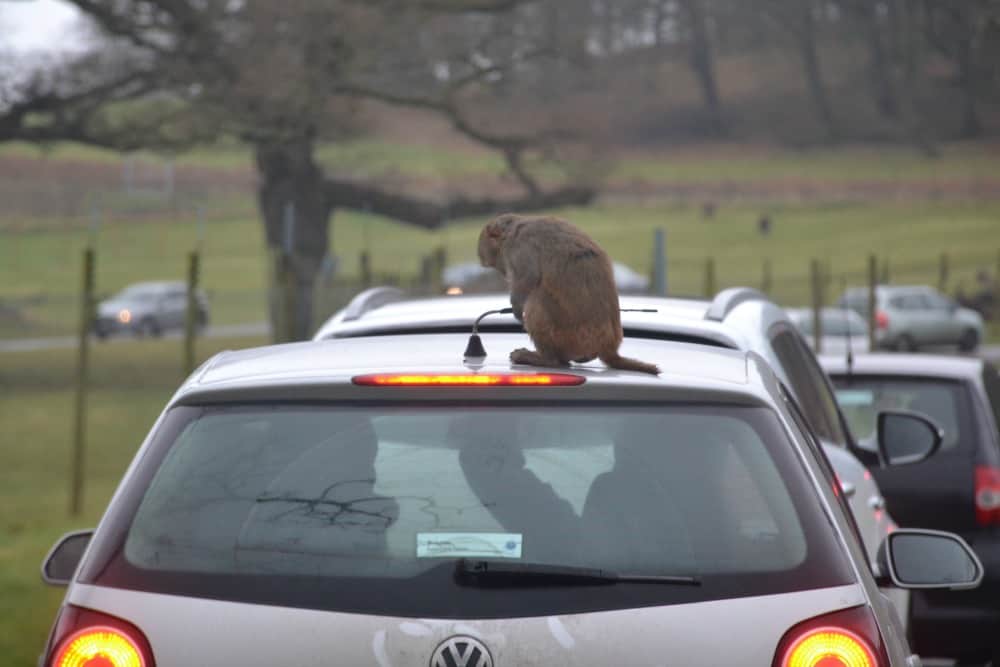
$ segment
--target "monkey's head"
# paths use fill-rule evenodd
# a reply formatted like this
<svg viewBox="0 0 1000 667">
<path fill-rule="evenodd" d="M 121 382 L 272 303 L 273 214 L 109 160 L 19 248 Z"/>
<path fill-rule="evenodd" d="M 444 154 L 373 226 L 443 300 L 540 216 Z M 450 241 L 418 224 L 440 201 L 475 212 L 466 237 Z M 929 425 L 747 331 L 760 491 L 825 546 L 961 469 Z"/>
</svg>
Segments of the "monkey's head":
<svg viewBox="0 0 1000 667">
<path fill-rule="evenodd" d="M 503 243 L 513 225 L 522 220 L 521 216 L 510 213 L 499 215 L 486 224 L 480 233 L 478 245 L 478 253 L 482 266 L 496 268 L 506 277 L 506 269 L 503 261 L 502 252 Z"/>
</svg>

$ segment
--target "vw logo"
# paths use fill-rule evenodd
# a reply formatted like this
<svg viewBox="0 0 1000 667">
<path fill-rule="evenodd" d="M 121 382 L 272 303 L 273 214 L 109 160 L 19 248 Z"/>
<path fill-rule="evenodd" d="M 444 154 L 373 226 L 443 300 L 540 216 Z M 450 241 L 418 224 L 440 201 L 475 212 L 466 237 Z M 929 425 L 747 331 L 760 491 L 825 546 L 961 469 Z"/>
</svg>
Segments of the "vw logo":
<svg viewBox="0 0 1000 667">
<path fill-rule="evenodd" d="M 454 636 L 445 640 L 435 649 L 430 661 L 430 667 L 493 667 L 493 660 L 486 646 L 477 639 L 467 636 Z"/>
</svg>

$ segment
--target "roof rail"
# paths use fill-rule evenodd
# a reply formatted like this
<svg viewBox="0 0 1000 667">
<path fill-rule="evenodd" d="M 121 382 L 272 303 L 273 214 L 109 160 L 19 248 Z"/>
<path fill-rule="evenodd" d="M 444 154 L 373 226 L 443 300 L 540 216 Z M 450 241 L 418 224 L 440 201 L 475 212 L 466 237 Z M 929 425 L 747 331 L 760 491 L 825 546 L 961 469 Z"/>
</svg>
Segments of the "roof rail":
<svg viewBox="0 0 1000 667">
<path fill-rule="evenodd" d="M 759 290 L 748 287 L 731 287 L 723 290 L 716 295 L 705 314 L 704 319 L 721 322 L 738 305 L 748 301 L 769 300 L 768 296 Z"/>
<path fill-rule="evenodd" d="M 377 286 L 365 290 L 356 295 L 343 310 L 341 321 L 345 322 L 360 319 L 363 315 L 384 305 L 404 298 L 407 294 L 401 289 L 390 286 Z"/>
</svg>

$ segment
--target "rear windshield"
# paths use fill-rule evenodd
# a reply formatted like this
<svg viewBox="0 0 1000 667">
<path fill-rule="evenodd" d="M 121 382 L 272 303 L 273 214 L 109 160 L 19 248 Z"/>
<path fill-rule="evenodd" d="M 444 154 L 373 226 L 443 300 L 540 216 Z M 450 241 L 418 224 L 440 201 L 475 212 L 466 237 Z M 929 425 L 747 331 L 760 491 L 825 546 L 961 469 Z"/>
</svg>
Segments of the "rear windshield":
<svg viewBox="0 0 1000 667">
<path fill-rule="evenodd" d="M 941 451 L 956 450 L 967 436 L 966 432 L 969 428 L 966 390 L 960 382 L 914 378 L 886 379 L 854 376 L 849 382 L 842 377 L 835 377 L 837 399 L 853 434 L 865 448 L 874 450 L 876 446 L 877 413 L 884 410 L 903 410 L 921 413 L 929 417 L 942 429 L 943 437 Z"/>
<path fill-rule="evenodd" d="M 106 568 L 99 562 L 84 575 L 105 584 L 167 593 L 378 614 L 445 617 L 523 616 L 694 601 L 823 587 L 850 582 L 815 495 L 774 414 L 765 408 L 706 406 L 458 406 L 396 405 L 175 408 L 125 497 L 123 515 L 111 518 L 123 535 Z M 503 587 L 487 587 L 456 581 L 456 563 L 462 558 L 590 568 L 625 574 L 697 577 L 700 586 L 644 583 L 545 585 L 506 582 Z"/>
</svg>

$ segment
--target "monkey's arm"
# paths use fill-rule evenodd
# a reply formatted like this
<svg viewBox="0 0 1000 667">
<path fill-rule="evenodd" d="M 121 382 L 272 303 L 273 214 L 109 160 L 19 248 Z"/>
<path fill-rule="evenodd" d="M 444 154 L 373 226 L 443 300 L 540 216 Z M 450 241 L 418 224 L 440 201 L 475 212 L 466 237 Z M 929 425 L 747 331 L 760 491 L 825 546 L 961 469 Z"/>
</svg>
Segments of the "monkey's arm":
<svg viewBox="0 0 1000 667">
<path fill-rule="evenodd" d="M 538 286 L 541 280 L 541 270 L 537 251 L 529 247 L 522 251 L 508 254 L 506 258 L 507 268 L 511 291 L 510 298 L 514 316 L 519 321 L 523 321 L 523 308 L 528 295 Z"/>
</svg>

